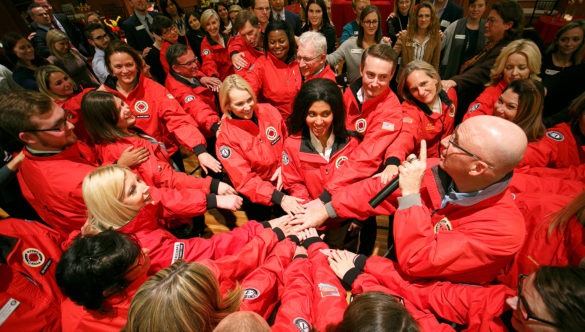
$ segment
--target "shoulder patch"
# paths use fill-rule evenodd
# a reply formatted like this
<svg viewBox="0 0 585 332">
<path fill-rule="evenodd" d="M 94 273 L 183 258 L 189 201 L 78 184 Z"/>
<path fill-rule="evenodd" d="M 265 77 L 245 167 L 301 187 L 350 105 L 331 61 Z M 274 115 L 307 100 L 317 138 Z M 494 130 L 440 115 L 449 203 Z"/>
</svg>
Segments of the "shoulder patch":
<svg viewBox="0 0 585 332">
<path fill-rule="evenodd" d="M 286 152 L 283 151 L 282 154 L 282 164 L 286 166 L 287 164 L 288 166 L 290 159 L 289 161 L 289 157 Z"/>
<path fill-rule="evenodd" d="M 548 131 L 546 134 L 548 137 L 556 141 L 560 142 L 564 140 L 564 135 L 561 133 L 557 131 Z"/>
<path fill-rule="evenodd" d="M 445 217 L 435 224 L 434 229 L 434 233 L 437 234 L 442 231 L 451 231 L 453 228 L 449 220 Z"/>
<path fill-rule="evenodd" d="M 229 159 L 229 158 L 231 155 L 231 149 L 227 146 L 221 146 L 219 150 L 219 152 L 222 158 L 225 159 Z"/>
<path fill-rule="evenodd" d="M 39 250 L 35 248 L 27 248 L 22 252 L 23 262 L 27 265 L 31 267 L 40 267 L 45 261 L 45 255 Z"/>
<path fill-rule="evenodd" d="M 298 317 L 293 320 L 294 325 L 297 327 L 298 331 L 303 332 L 310 332 L 310 325 L 305 319 Z"/>
<path fill-rule="evenodd" d="M 195 96 L 191 95 L 189 95 L 184 98 L 184 103 L 188 103 L 194 100 L 195 100 Z"/>
<path fill-rule="evenodd" d="M 209 49 L 205 49 L 201 51 L 203 55 L 208 55 L 210 54 L 210 50 Z"/>
<path fill-rule="evenodd" d="M 251 300 L 255 299 L 259 297 L 260 293 L 257 289 L 253 288 L 246 288 L 243 292 L 243 299 L 247 300 Z"/>
<path fill-rule="evenodd" d="M 135 111 L 139 113 L 145 113 L 147 112 L 149 107 L 148 105 L 145 101 L 141 100 L 140 100 L 136 102 L 134 106 Z"/>
<path fill-rule="evenodd" d="M 320 293 L 321 297 L 336 296 L 340 296 L 340 294 L 338 288 L 332 285 L 324 283 L 319 283 L 318 286 Z"/>
<path fill-rule="evenodd" d="M 173 255 L 171 263 L 172 264 L 179 259 L 182 259 L 184 255 L 185 244 L 181 242 L 175 242 L 174 245 Z"/>
<path fill-rule="evenodd" d="M 356 131 L 359 133 L 362 133 L 366 131 L 367 126 L 367 122 L 365 119 L 361 118 L 357 120 L 355 124 Z"/>
<path fill-rule="evenodd" d="M 470 113 L 477 110 L 481 105 L 480 103 L 476 103 L 471 106 L 470 107 L 468 111 Z"/>
</svg>

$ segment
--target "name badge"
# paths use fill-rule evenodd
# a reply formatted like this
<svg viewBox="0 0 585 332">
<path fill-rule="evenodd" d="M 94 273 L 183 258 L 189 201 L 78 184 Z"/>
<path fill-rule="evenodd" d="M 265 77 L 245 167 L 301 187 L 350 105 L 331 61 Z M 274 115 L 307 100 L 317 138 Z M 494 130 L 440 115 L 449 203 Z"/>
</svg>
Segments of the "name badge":
<svg viewBox="0 0 585 332">
<path fill-rule="evenodd" d="M 139 25 L 135 27 L 136 32 L 137 31 L 146 29 L 145 28 L 145 26 L 143 25 Z"/>
<path fill-rule="evenodd" d="M 464 40 L 466 36 L 463 34 L 456 34 L 454 37 L 454 39 L 457 39 Z"/>
<path fill-rule="evenodd" d="M 358 49 L 351 49 L 350 53 L 353 54 L 361 54 L 363 53 L 363 49 L 362 49 L 356 48 Z"/>
<path fill-rule="evenodd" d="M 442 27 L 447 27 L 449 26 L 451 22 L 450 22 L 446 20 L 441 20 L 440 25 Z"/>
</svg>

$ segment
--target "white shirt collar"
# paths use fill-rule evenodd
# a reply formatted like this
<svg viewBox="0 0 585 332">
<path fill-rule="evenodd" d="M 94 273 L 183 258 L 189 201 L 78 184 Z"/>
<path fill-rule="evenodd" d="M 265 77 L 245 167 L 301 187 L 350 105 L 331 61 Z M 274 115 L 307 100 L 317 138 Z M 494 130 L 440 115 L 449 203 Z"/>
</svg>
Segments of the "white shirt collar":
<svg viewBox="0 0 585 332">
<path fill-rule="evenodd" d="M 319 154 L 323 157 L 328 161 L 329 161 L 332 151 L 332 147 L 335 140 L 335 136 L 332 131 L 326 143 L 326 146 L 324 150 L 323 147 L 319 139 L 310 131 L 309 130 L 311 144 Z"/>
</svg>

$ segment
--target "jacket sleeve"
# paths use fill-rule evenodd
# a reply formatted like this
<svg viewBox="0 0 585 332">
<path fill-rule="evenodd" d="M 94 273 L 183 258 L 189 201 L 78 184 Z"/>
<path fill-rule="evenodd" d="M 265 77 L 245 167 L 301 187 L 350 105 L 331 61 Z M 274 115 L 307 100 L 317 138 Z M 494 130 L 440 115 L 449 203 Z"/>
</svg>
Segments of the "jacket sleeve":
<svg viewBox="0 0 585 332">
<path fill-rule="evenodd" d="M 161 101 L 161 117 L 168 131 L 174 135 L 180 144 L 192 152 L 194 147 L 202 145 L 205 148 L 206 140 L 198 129 L 196 124 L 192 117 L 185 112 L 176 99 L 165 89 L 165 96 L 161 96 L 161 98 L 165 98 Z"/>
<path fill-rule="evenodd" d="M 417 144 L 420 140 L 421 133 L 420 128 L 420 118 L 417 112 L 421 112 L 416 106 L 406 101 L 401 104 L 403 114 L 401 131 L 395 141 L 389 145 L 386 151 L 384 159 L 384 165 L 387 166 L 393 164 L 397 166 L 397 162 L 399 163 L 405 160 L 407 155 L 413 152 Z"/>
<path fill-rule="evenodd" d="M 310 263 L 310 269 L 313 282 L 313 311 L 314 327 L 319 331 L 326 331 L 328 326 L 335 326 L 341 322 L 347 305 L 346 296 L 346 292 L 336 275 L 330 268 L 327 257 L 319 250 L 329 248 L 324 242 L 319 241 L 309 246 L 308 251 Z"/>
<path fill-rule="evenodd" d="M 489 75 L 490 71 L 494 64 L 499 52 L 492 52 L 489 57 L 483 60 L 478 62 L 464 72 L 451 78 L 453 80 L 457 83 L 457 88 L 460 93 L 464 92 L 478 85 L 483 85 L 483 83 L 489 81 Z"/>
<path fill-rule="evenodd" d="M 296 258 L 286 269 L 284 278 L 285 284 L 281 297 L 281 305 L 276 316 L 274 325 L 272 327 L 272 331 L 276 332 L 303 331 L 310 331 L 312 326 L 313 319 L 312 314 L 312 307 L 313 289 L 309 286 L 313 283 L 308 272 L 310 262 L 305 258 Z"/>
<path fill-rule="evenodd" d="M 381 191 L 384 187 L 379 178 L 367 178 L 363 180 L 345 187 L 335 192 L 330 203 L 336 212 L 338 217 L 345 219 L 355 218 L 353 219 L 363 220 L 371 216 L 380 215 L 392 215 L 396 210 L 396 199 L 386 199 L 374 209 L 368 203 L 375 195 Z"/>
<path fill-rule="evenodd" d="M 230 135 L 226 130 L 222 130 L 217 140 L 216 147 L 217 155 L 221 157 L 221 150 L 225 148 L 230 149 L 230 153 L 228 158 L 220 157 L 220 160 L 234 186 L 237 191 L 245 196 L 253 202 L 265 205 L 271 205 L 273 194 L 277 191 L 275 186 L 271 182 L 263 180 L 252 168 L 248 161 L 244 156 L 246 152 L 240 151 L 239 147 L 236 142 L 232 142 L 231 138 L 235 141 L 237 137 L 229 137 Z"/>
<path fill-rule="evenodd" d="M 206 36 L 201 43 L 201 53 L 202 61 L 201 70 L 206 76 L 213 77 L 219 77 L 219 72 L 217 67 L 217 63 L 215 61 L 213 51 Z"/>
<path fill-rule="evenodd" d="M 239 311 L 253 311 L 268 319 L 277 303 L 279 299 L 279 290 L 284 288 L 284 274 L 285 270 L 293 258 L 296 246 L 291 240 L 285 239 L 277 244 L 266 259 L 264 263 L 247 276 L 242 282 L 241 287 L 244 291 L 244 296 Z"/>
<path fill-rule="evenodd" d="M 343 27 L 342 33 L 339 40 L 339 45 L 343 44 L 346 40 L 353 36 L 353 27 L 351 23 L 354 21 L 352 21 L 348 23 Z"/>
<path fill-rule="evenodd" d="M 159 201 L 162 207 L 162 217 L 165 219 L 188 218 L 204 214 L 208 210 L 207 201 L 207 195 L 203 190 L 195 189 L 187 189 L 157 188 L 151 188 L 151 196 L 157 201 Z"/>
<path fill-rule="evenodd" d="M 425 206 L 414 204 L 405 208 L 402 205 L 406 199 L 410 200 L 415 195 L 399 198 L 401 205 L 395 214 L 394 223 L 394 235 L 398 262 L 402 271 L 408 275 L 417 277 L 448 278 L 452 275 L 471 274 L 474 270 L 479 281 L 467 280 L 478 284 L 480 279 L 487 279 L 482 281 L 488 282 L 496 278 L 487 272 L 480 276 L 477 275 L 481 269 L 498 270 L 509 262 L 521 247 L 525 234 L 524 220 L 520 212 L 513 203 L 508 205 L 499 204 L 498 208 L 487 208 L 476 211 L 466 216 L 466 223 L 447 231 L 434 232 L 434 225 L 431 219 L 431 211 Z"/>
<path fill-rule="evenodd" d="M 345 59 L 345 55 L 347 54 L 347 50 L 352 42 L 345 44 L 340 44 L 339 48 L 338 48 L 333 52 L 329 54 L 328 54 L 326 58 L 328 63 L 334 66 L 338 64 L 340 62 Z"/>
<path fill-rule="evenodd" d="M 194 100 L 188 101 L 183 106 L 186 112 L 192 116 L 195 120 L 199 128 L 201 128 L 203 132 L 211 136 L 216 132 L 212 129 L 214 125 L 219 123 L 220 119 L 218 114 L 216 110 L 211 107 L 206 103 L 199 99 L 196 95 Z"/>
<path fill-rule="evenodd" d="M 556 169 L 544 167 L 536 167 L 524 170 L 522 170 L 522 173 L 534 175 L 540 177 L 549 177 L 559 179 L 570 180 L 574 181 L 585 182 L 585 163 L 577 166 L 570 166 L 566 168 Z"/>
<path fill-rule="evenodd" d="M 432 51 L 431 65 L 438 71 L 439 69 L 441 50 L 441 44 L 437 41 L 441 40 L 441 36 L 437 34 L 436 38 L 436 42 Z"/>
<path fill-rule="evenodd" d="M 292 196 L 304 199 L 308 201 L 312 199 L 307 188 L 303 174 L 302 167 L 298 158 L 298 151 L 294 148 L 298 146 L 292 139 L 286 139 L 284 146 L 284 153 L 288 158 L 288 163 L 282 163 L 282 176 L 284 189 Z"/>
<path fill-rule="evenodd" d="M 248 70 L 241 74 L 241 75 L 250 85 L 256 96 L 260 96 L 260 93 L 262 89 L 263 84 L 264 68 L 264 58 L 260 56 L 253 65 L 250 66 Z"/>
<path fill-rule="evenodd" d="M 405 35 L 404 33 L 402 36 L 397 39 L 393 47 L 393 48 L 396 53 L 397 57 L 401 58 L 401 54 L 404 46 L 406 33 Z"/>
<path fill-rule="evenodd" d="M 474 116 L 485 115 L 493 115 L 493 109 L 494 105 L 493 100 L 494 96 L 493 95 L 493 90 L 488 87 L 471 103 L 468 110 L 467 109 L 463 119 L 464 121 Z M 497 99 L 499 96 L 495 98 Z"/>
</svg>

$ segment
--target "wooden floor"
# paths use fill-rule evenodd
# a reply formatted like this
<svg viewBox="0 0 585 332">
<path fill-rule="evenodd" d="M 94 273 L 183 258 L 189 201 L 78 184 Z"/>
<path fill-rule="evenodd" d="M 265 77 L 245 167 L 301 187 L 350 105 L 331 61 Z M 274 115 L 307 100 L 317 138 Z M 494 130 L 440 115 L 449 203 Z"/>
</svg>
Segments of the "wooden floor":
<svg viewBox="0 0 585 332">
<path fill-rule="evenodd" d="M 205 215 L 205 221 L 208 227 L 214 234 L 228 231 L 235 226 L 239 226 L 248 221 L 245 211 L 237 211 L 234 213 L 227 211 L 220 211 L 216 209 L 211 209 Z M 376 218 L 378 229 L 376 243 L 373 255 L 384 255 L 387 249 L 388 223 L 388 216 L 379 216 Z M 183 150 L 183 154 L 185 167 L 187 173 L 192 173 L 195 175 L 200 175 L 200 167 L 198 170 L 198 162 L 196 156 Z"/>
</svg>

